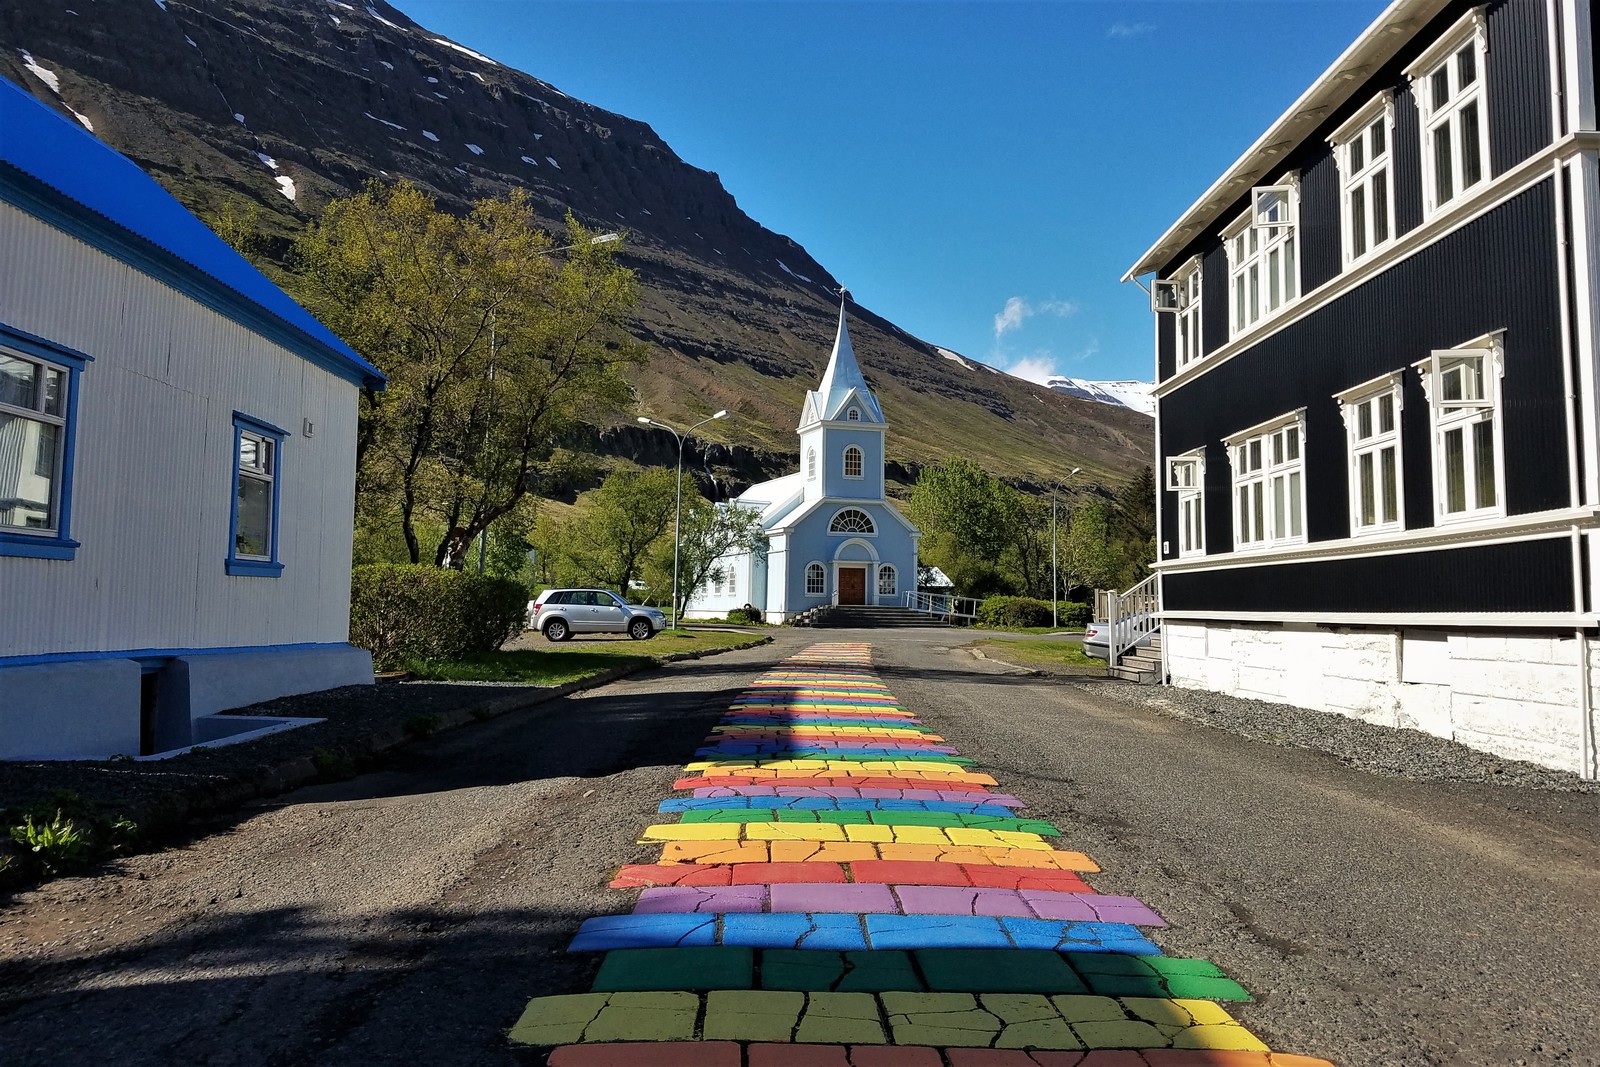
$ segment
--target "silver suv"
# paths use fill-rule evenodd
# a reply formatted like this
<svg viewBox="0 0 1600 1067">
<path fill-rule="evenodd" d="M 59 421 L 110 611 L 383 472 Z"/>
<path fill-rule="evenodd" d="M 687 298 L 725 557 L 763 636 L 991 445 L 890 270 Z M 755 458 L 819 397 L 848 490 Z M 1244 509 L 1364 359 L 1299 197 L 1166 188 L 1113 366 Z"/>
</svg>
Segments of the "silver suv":
<svg viewBox="0 0 1600 1067">
<path fill-rule="evenodd" d="M 626 633 L 635 640 L 648 639 L 668 624 L 665 614 L 656 608 L 630 604 L 607 589 L 549 589 L 528 604 L 528 628 L 541 631 L 551 642 L 565 641 L 575 633 L 607 632 Z"/>
</svg>

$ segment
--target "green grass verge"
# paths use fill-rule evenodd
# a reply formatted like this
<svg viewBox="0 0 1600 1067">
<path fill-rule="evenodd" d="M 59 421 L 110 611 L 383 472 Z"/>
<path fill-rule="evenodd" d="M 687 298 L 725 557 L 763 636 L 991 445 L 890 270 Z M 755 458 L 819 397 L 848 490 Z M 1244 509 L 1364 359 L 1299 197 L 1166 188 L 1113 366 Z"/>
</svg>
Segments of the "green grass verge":
<svg viewBox="0 0 1600 1067">
<path fill-rule="evenodd" d="M 1023 666 L 1044 668 L 1055 673 L 1102 675 L 1106 673 L 1106 664 L 1104 660 L 1089 656 L 1083 650 L 1081 644 L 1075 641 L 1032 641 L 1001 639 L 989 639 L 976 642 L 977 647 L 993 658 Z"/>
<path fill-rule="evenodd" d="M 682 630 L 664 630 L 648 641 L 639 642 L 622 635 L 578 635 L 562 643 L 548 642 L 536 634 L 527 634 L 517 642 L 531 646 L 476 654 L 450 661 L 406 661 L 402 669 L 423 680 L 469 682 L 501 682 L 553 687 L 589 678 L 611 669 L 624 666 L 658 664 L 670 656 L 686 653 L 708 654 L 751 647 L 766 642 L 766 637 L 725 633 L 701 633 Z"/>
</svg>

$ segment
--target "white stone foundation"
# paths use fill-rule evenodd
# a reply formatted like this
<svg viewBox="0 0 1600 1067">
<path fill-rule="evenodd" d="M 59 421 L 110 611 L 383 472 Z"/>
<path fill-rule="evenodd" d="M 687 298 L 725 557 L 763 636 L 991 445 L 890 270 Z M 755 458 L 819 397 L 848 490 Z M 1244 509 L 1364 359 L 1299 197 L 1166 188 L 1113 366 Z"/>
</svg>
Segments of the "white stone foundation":
<svg viewBox="0 0 1600 1067">
<path fill-rule="evenodd" d="M 1584 758 L 1580 686 L 1589 686 L 1591 724 L 1600 699 L 1593 680 L 1600 675 L 1600 643 L 1589 641 L 1588 663 L 1579 663 L 1579 641 L 1572 633 L 1361 629 L 1300 624 L 1278 625 L 1168 621 L 1163 636 L 1172 684 L 1341 714 L 1383 726 L 1416 729 L 1504 757 L 1593 776 L 1593 757 Z"/>
</svg>

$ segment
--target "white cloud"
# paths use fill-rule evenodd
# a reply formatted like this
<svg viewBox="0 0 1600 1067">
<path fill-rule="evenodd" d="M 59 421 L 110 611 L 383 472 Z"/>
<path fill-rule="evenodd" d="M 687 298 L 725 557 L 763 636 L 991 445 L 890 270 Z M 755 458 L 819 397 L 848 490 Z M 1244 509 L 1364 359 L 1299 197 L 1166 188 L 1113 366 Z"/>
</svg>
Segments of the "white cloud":
<svg viewBox="0 0 1600 1067">
<path fill-rule="evenodd" d="M 1058 374 L 1055 365 L 1055 360 L 1047 353 L 1039 353 L 1034 355 L 1021 358 L 1004 368 L 1010 375 L 1038 384 L 1044 385 L 1049 378 Z"/>
<path fill-rule="evenodd" d="M 1114 39 L 1125 39 L 1141 36 L 1156 29 L 1155 24 L 1146 22 L 1130 22 L 1120 21 L 1113 24 L 1107 29 L 1106 37 Z"/>
<path fill-rule="evenodd" d="M 994 333 L 997 341 L 1005 334 L 1021 327 L 1026 319 L 1035 315 L 1046 314 L 1062 317 L 1071 316 L 1079 310 L 1078 305 L 1070 301 L 1048 301 L 1032 303 L 1020 296 L 1014 296 L 1007 299 L 1002 311 L 994 317 Z"/>
</svg>

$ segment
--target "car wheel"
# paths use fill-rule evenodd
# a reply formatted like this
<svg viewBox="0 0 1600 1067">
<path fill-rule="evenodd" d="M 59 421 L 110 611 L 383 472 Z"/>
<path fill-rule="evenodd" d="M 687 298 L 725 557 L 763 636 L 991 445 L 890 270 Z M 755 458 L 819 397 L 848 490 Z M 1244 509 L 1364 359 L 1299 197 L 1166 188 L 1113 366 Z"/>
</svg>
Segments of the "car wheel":
<svg viewBox="0 0 1600 1067">
<path fill-rule="evenodd" d="M 544 630 L 545 637 L 552 642 L 559 642 L 567 640 L 571 634 L 570 628 L 565 620 L 557 618 L 547 623 Z"/>
<path fill-rule="evenodd" d="M 649 620 L 642 618 L 636 618 L 628 625 L 628 635 L 635 640 L 644 640 L 653 636 L 654 630 Z"/>
</svg>

